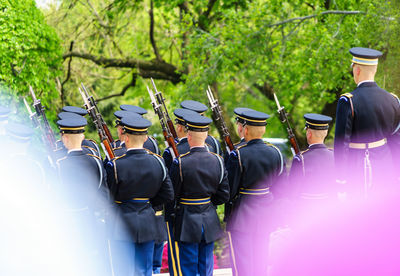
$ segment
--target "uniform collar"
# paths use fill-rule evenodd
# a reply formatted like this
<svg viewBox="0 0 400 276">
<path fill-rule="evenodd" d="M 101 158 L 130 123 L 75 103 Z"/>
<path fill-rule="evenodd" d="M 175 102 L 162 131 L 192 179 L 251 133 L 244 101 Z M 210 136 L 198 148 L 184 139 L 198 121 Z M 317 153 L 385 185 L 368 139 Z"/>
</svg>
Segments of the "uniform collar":
<svg viewBox="0 0 400 276">
<path fill-rule="evenodd" d="M 129 148 L 131 149 L 127 149 L 126 154 L 136 154 L 147 153 L 146 149 L 142 148 Z"/>
<path fill-rule="evenodd" d="M 357 87 L 370 86 L 376 85 L 375 81 L 373 80 L 364 80 L 366 81 L 362 81 L 357 84 Z"/>
<path fill-rule="evenodd" d="M 191 147 L 190 150 L 192 152 L 208 152 L 207 148 L 205 147 Z"/>
<path fill-rule="evenodd" d="M 313 144 L 309 145 L 308 149 L 309 148 L 310 149 L 325 148 L 326 148 L 326 145 L 322 143 L 315 143 L 317 144 Z"/>
<path fill-rule="evenodd" d="M 67 154 L 70 155 L 79 155 L 83 154 L 83 150 L 81 149 L 71 149 L 73 150 L 68 150 Z"/>
<path fill-rule="evenodd" d="M 253 139 L 247 142 L 248 145 L 255 144 L 262 144 L 265 142 L 261 139 Z"/>
</svg>

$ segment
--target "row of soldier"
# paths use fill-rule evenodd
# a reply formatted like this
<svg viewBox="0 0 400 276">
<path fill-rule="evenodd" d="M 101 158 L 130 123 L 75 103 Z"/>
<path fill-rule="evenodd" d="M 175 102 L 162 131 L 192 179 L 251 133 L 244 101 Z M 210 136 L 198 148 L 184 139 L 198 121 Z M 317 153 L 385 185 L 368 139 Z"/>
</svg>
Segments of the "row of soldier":
<svg viewBox="0 0 400 276">
<path fill-rule="evenodd" d="M 105 201 L 109 198 L 113 200 L 112 212 L 104 211 L 111 242 L 107 250 L 119 257 L 113 258 L 111 269 L 116 275 L 151 275 L 151 271 L 159 272 L 163 242 L 168 240 L 169 270 L 171 275 L 212 275 L 214 242 L 221 237 L 222 231 L 215 206 L 226 203 L 226 209 L 234 209 L 226 215 L 228 238 L 230 242 L 231 267 L 235 275 L 265 275 L 268 268 L 267 255 L 268 241 L 267 234 L 274 230 L 276 217 L 268 209 L 272 208 L 276 197 L 287 196 L 298 199 L 315 201 L 335 198 L 338 190 L 335 185 L 335 164 L 351 158 L 357 177 L 350 183 L 363 182 L 357 193 L 371 187 L 372 183 L 361 171 L 393 163 L 379 155 L 390 156 L 390 141 L 395 139 L 398 131 L 400 112 L 398 100 L 387 92 L 379 88 L 373 80 L 374 72 L 380 52 L 363 48 L 352 48 L 352 68 L 358 88 L 352 93 L 344 95 L 339 99 L 334 152 L 323 144 L 332 118 L 317 114 L 304 114 L 309 149 L 294 157 L 290 174 L 287 180 L 284 158 L 278 148 L 262 140 L 269 115 L 247 108 L 235 108 L 237 128 L 241 140 L 234 151 L 222 158 L 222 151 L 218 140 L 208 134 L 209 126 L 212 121 L 202 115 L 208 107 L 196 101 L 185 101 L 174 112 L 178 138 L 177 145 L 179 156 L 174 158 L 170 148 L 166 149 L 161 158 L 157 143 L 147 132 L 151 122 L 142 117 L 147 111 L 139 107 L 121 104 L 121 110 L 114 112 L 119 141 L 113 144 L 116 158 L 102 160 L 97 143 L 83 139 L 87 110 L 76 107 L 64 107 L 57 122 L 61 135 L 61 141 L 56 152 L 58 173 L 62 182 L 61 187 L 71 200 L 70 208 L 78 212 L 96 211 L 98 201 Z M 341 184 L 350 174 L 339 174 Z M 362 97 L 375 97 L 373 102 L 365 101 Z M 326 172 L 331 172 L 330 181 L 326 181 Z M 380 181 L 375 172 L 375 188 Z M 384 183 L 397 183 L 387 178 Z M 79 215 L 84 218 L 91 217 L 86 213 Z M 356 151 L 356 157 L 348 154 Z M 102 214 L 97 219 L 104 219 Z"/>
</svg>

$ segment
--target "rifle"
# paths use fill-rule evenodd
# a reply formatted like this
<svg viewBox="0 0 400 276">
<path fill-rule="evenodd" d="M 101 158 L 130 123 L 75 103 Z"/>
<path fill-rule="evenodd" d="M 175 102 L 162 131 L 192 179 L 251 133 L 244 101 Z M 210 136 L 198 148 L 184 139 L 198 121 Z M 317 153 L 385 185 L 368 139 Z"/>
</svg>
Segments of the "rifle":
<svg viewBox="0 0 400 276">
<path fill-rule="evenodd" d="M 206 91 L 210 106 L 212 110 L 213 114 L 213 118 L 221 132 L 225 143 L 227 152 L 230 153 L 230 151 L 234 150 L 235 148 L 230 135 L 227 127 L 223 119 L 222 111 L 217 99 L 215 99 L 215 98 L 210 87 L 209 85 Z"/>
<path fill-rule="evenodd" d="M 274 98 L 278 108 L 277 112 L 279 113 L 281 122 L 285 124 L 286 122 L 286 127 L 288 134 L 288 138 L 293 149 L 296 155 L 299 154 L 300 154 L 300 149 L 297 140 L 291 127 L 290 123 L 288 119 L 287 114 L 284 107 L 283 106 L 281 107 L 278 99 L 275 93 L 274 94 Z"/>
<path fill-rule="evenodd" d="M 165 103 L 164 105 L 158 101 L 157 100 L 155 96 L 153 91 L 147 86 L 146 85 L 150 97 L 153 108 L 156 114 L 158 115 L 159 119 L 161 125 L 166 146 L 172 149 L 171 154 L 173 159 L 179 156 L 179 155 L 171 129 L 168 126 L 168 120 L 165 115 L 168 113 L 162 110 L 163 105 L 164 107 L 165 109 Z M 153 85 L 154 87 L 154 83 L 152 79 Z"/>
<path fill-rule="evenodd" d="M 111 145 L 114 141 L 110 131 L 105 122 L 101 114 L 100 113 L 96 103 L 93 97 L 89 95 L 86 88 L 82 82 L 81 84 L 81 88 L 78 88 L 81 95 L 84 101 L 86 110 L 87 110 L 94 123 L 100 138 L 101 144 L 103 151 L 108 159 L 109 160 L 115 157 L 115 155 Z"/>
<path fill-rule="evenodd" d="M 48 121 L 44 111 L 44 107 L 42 106 L 41 101 L 37 99 L 32 87 L 30 86 L 29 85 L 29 89 L 31 96 L 33 100 L 33 106 L 35 109 L 35 113 L 32 112 L 27 104 L 26 100 L 24 98 L 24 101 L 30 115 L 31 120 L 32 120 L 36 127 L 40 126 L 41 129 L 43 134 L 42 138 L 47 147 L 50 152 L 54 151 L 56 148 L 56 140 L 53 132 Z M 39 123 L 39 118 L 41 117 L 42 124 Z"/>
<path fill-rule="evenodd" d="M 163 113 L 166 121 L 165 121 L 168 127 L 168 128 L 174 139 L 178 139 L 178 137 L 172 121 L 169 116 L 168 111 L 165 104 L 165 100 L 161 92 L 162 91 L 158 91 L 155 84 L 153 79 L 151 78 L 152 85 L 154 89 L 155 93 L 154 96 L 161 108 L 162 106 L 163 108 Z"/>
</svg>

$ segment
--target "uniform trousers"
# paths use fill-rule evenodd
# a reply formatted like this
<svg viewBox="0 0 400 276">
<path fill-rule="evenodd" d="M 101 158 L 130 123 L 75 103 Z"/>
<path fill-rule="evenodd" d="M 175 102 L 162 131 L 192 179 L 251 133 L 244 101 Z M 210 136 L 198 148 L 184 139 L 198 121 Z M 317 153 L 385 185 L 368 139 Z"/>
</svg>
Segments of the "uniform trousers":
<svg viewBox="0 0 400 276">
<path fill-rule="evenodd" d="M 269 232 L 267 231 L 262 235 L 254 233 L 244 233 L 236 231 L 230 231 L 231 239 L 231 264 L 233 276 L 244 276 L 263 275 L 267 275 L 268 263 L 269 241 Z"/>
<path fill-rule="evenodd" d="M 162 264 L 162 260 L 164 244 L 163 242 L 161 243 L 156 243 L 154 244 L 153 263 L 153 273 L 155 274 L 159 274 L 161 271 Z"/>
<path fill-rule="evenodd" d="M 183 276 L 194 276 L 198 275 L 203 276 L 212 276 L 213 274 L 214 259 L 213 256 L 214 242 L 206 243 L 204 237 L 204 232 L 200 243 L 194 243 L 178 242 L 178 248 L 177 253 L 179 260 L 180 268 Z"/>
<path fill-rule="evenodd" d="M 114 272 L 116 276 L 152 276 L 153 259 L 154 245 L 154 241 L 152 241 L 141 243 L 137 243 L 126 241 L 114 241 L 113 252 L 112 256 L 113 262 Z"/>
</svg>

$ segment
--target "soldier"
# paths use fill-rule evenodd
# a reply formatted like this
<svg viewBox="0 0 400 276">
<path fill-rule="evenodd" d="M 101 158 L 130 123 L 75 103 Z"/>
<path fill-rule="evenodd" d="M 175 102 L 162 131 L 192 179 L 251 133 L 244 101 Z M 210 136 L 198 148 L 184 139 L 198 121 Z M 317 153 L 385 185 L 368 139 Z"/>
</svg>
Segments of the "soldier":
<svg viewBox="0 0 400 276">
<path fill-rule="evenodd" d="M 174 110 L 174 114 L 176 117 L 175 122 L 176 130 L 178 138 L 177 146 L 178 152 L 180 155 L 186 153 L 191 150 L 187 140 L 187 134 L 186 121 L 184 120 L 184 116 L 187 115 L 193 114 L 197 114 L 197 113 L 191 110 L 178 108 Z M 169 169 L 172 164 L 174 158 L 172 156 L 170 148 L 166 148 L 163 154 L 163 157 L 165 161 L 167 168 Z"/>
<path fill-rule="evenodd" d="M 98 150 L 99 150 L 96 143 L 92 140 L 83 139 L 82 144 L 82 148 L 85 153 L 89 153 L 93 155 L 95 155 L 101 158 L 101 156 Z M 68 150 L 67 149 L 64 145 L 61 140 L 56 140 L 56 149 L 54 153 L 55 153 L 56 160 L 66 155 Z M 59 120 L 67 119 L 72 118 L 79 118 L 83 116 L 76 114 L 78 113 L 66 112 L 60 112 L 57 116 Z"/>
<path fill-rule="evenodd" d="M 66 214 L 72 217 L 71 234 L 77 237 L 83 244 L 77 244 L 78 248 L 76 249 L 83 257 L 82 263 L 96 262 L 96 264 L 101 264 L 105 267 L 97 267 L 100 270 L 92 273 L 104 273 L 103 270 L 108 269 L 106 258 L 106 243 L 104 219 L 105 211 L 108 207 L 109 194 L 106 184 L 106 174 L 100 158 L 96 155 L 84 152 L 82 148 L 82 142 L 84 139 L 84 128 L 87 123 L 86 119 L 81 116 L 68 118 L 57 121 L 60 130 L 62 142 L 68 151 L 67 155 L 60 159 L 56 162 L 61 183 L 57 186 L 60 197 L 64 199 Z"/>
<path fill-rule="evenodd" d="M 167 239 L 167 231 L 163 214 L 163 205 L 159 206 L 153 206 L 155 213 L 156 211 L 157 222 L 158 236 L 155 240 L 154 244 L 153 267 L 153 273 L 160 273 L 162 264 L 162 256 L 164 247 L 164 243 Z M 133 105 L 124 104 L 120 106 L 121 110 L 118 114 L 114 113 L 115 116 L 121 118 L 127 112 L 134 114 L 141 117 L 145 114 L 147 114 L 147 110 L 141 107 Z M 143 143 L 143 148 L 147 149 L 152 152 L 158 155 L 160 154 L 160 148 L 159 148 L 156 140 L 152 136 L 148 136 L 147 140 Z M 120 154 L 121 151 L 126 152 L 125 142 L 120 142 L 120 148 L 116 148 L 117 154 Z"/>
<path fill-rule="evenodd" d="M 194 111 L 202 115 L 207 111 L 208 107 L 205 105 L 199 102 L 191 100 L 186 100 L 180 103 L 181 107 L 187 109 Z M 210 151 L 211 151 L 219 155 L 222 155 L 222 149 L 220 143 L 217 139 L 210 135 L 208 135 L 205 142 Z"/>
<path fill-rule="evenodd" d="M 156 154 L 159 155 L 161 154 L 156 139 L 149 135 L 143 146 L 146 150 L 147 149 Z M 143 108 L 137 106 L 129 105 L 120 105 L 121 110 L 126 111 L 132 112 L 138 114 L 142 116 L 145 114 L 147 114 L 147 110 L 146 110 Z"/>
<path fill-rule="evenodd" d="M 120 110 L 117 111 L 113 113 L 116 118 L 115 122 L 115 126 L 117 129 L 118 140 L 115 141 L 115 146 L 113 150 L 114 150 L 115 157 L 121 156 L 126 153 L 126 148 L 124 140 L 124 135 L 123 126 L 121 125 L 121 121 L 122 117 L 136 117 L 140 118 L 143 117 L 139 114 L 132 112 Z"/>
<path fill-rule="evenodd" d="M 325 200 L 334 196 L 335 187 L 334 174 L 334 160 L 333 151 L 327 148 L 324 142 L 328 132 L 329 124 L 332 120 L 331 117 L 323 115 L 310 113 L 312 114 L 304 114 L 305 122 L 307 143 L 309 144 L 308 149 L 299 154 L 294 157 L 291 168 L 289 177 L 290 179 L 291 192 L 293 192 L 296 199 L 311 200 L 316 201 Z"/>
<path fill-rule="evenodd" d="M 191 150 L 185 154 L 180 155 L 173 163 L 170 171 L 171 179 L 174 185 L 175 194 L 177 207 L 174 227 L 175 247 L 178 260 L 177 275 L 213 275 L 213 253 L 214 241 L 221 237 L 221 226 L 216 211 L 216 206 L 225 203 L 229 198 L 229 187 L 226 170 L 224 166 L 222 158 L 218 155 L 208 151 L 205 147 L 205 141 L 209 127 L 212 120 L 197 114 L 183 116 L 187 124 L 188 131 L 187 138 Z"/>
<path fill-rule="evenodd" d="M 82 142 L 82 146 L 93 152 L 92 154 L 96 155 L 97 156 L 101 159 L 101 155 L 100 150 L 97 144 L 94 140 L 90 139 L 84 139 Z M 84 109 L 79 107 L 71 106 L 64 106 L 61 113 L 67 112 L 70 113 L 74 113 L 81 116 L 84 116 L 88 114 L 87 110 Z M 68 116 L 68 114 L 63 114 L 61 119 Z"/>
<path fill-rule="evenodd" d="M 233 271 L 234 275 L 265 275 L 267 271 L 268 236 L 271 230 L 268 224 L 270 220 L 268 208 L 272 205 L 273 196 L 271 190 L 275 184 L 276 185 L 284 170 L 284 161 L 281 153 L 278 148 L 270 144 L 265 144 L 262 137 L 265 132 L 266 121 L 269 115 L 253 110 L 245 110 L 239 116 L 243 120 L 244 130 L 244 136 L 247 143 L 239 147 L 230 154 L 227 166 L 230 188 L 230 200 L 234 202 L 233 212 L 228 220 L 227 227 L 231 243 L 231 252 Z M 265 214 L 262 212 L 266 210 Z"/>
<path fill-rule="evenodd" d="M 379 87 L 374 80 L 379 57 L 383 54 L 376 50 L 357 47 L 349 50 L 353 57 L 352 62 L 352 74 L 357 87 L 354 91 L 341 95 L 337 106 L 334 148 L 334 154 L 338 172 L 342 174 L 339 179 L 339 183 L 351 182 L 345 185 L 345 190 L 353 196 L 367 195 L 374 191 L 383 191 L 394 185 L 394 170 L 392 158 L 397 156 L 390 147 L 393 142 L 398 143 L 400 115 L 400 107 L 398 98 Z"/>
<path fill-rule="evenodd" d="M 197 113 L 191 110 L 178 108 L 174 110 L 174 114 L 176 117 L 175 121 L 176 131 L 178 138 L 178 142 L 176 146 L 179 154 L 184 154 L 190 151 L 190 147 L 188 143 L 187 137 L 187 133 L 186 122 L 183 116 L 193 114 L 197 115 Z M 174 203 L 166 204 L 166 218 L 168 230 L 168 265 L 170 269 L 170 275 L 176 275 L 176 270 L 177 264 L 176 262 L 177 258 L 174 245 L 173 229 L 174 207 Z M 171 153 L 171 148 L 166 148 L 163 154 L 164 162 L 169 170 L 174 159 Z"/>
<path fill-rule="evenodd" d="M 112 233 L 118 254 L 115 260 L 115 271 L 117 275 L 152 275 L 154 241 L 158 236 L 156 216 L 152 206 L 158 206 L 173 200 L 173 188 L 164 163 L 161 157 L 143 148 L 143 145 L 147 138 L 147 131 L 151 124 L 147 119 L 129 116 L 122 118 L 120 124 L 123 129 L 125 145 L 127 149 L 126 154 L 115 158 L 106 164 L 108 183 L 118 209 Z"/>
<path fill-rule="evenodd" d="M 237 131 L 240 138 L 240 141 L 237 143 L 235 145 L 236 148 L 246 143 L 246 141 L 244 135 L 244 120 L 242 116 L 243 112 L 251 110 L 252 109 L 247 108 L 243 108 L 239 107 L 234 109 L 234 112 L 237 116 L 235 118 L 237 126 Z"/>
</svg>

